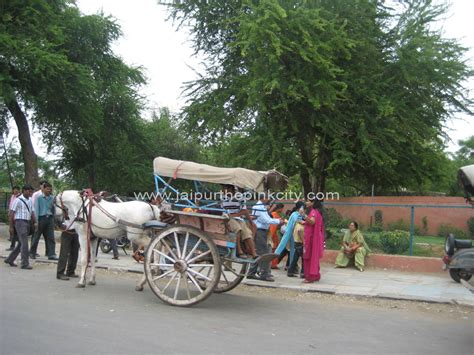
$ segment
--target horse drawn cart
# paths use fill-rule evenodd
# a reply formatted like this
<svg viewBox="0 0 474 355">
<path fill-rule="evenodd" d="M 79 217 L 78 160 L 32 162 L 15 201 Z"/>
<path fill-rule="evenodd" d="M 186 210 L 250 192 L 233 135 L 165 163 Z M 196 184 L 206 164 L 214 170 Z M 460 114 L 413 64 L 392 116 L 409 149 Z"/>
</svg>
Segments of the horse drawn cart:
<svg viewBox="0 0 474 355">
<path fill-rule="evenodd" d="M 236 254 L 236 235 L 229 230 L 229 218 L 226 214 L 217 215 L 215 211 L 221 211 L 216 200 L 201 201 L 199 205 L 191 198 L 173 200 L 172 209 L 166 212 L 174 215 L 176 222 L 163 229 L 157 230 L 145 253 L 145 276 L 152 291 L 163 301 L 169 304 L 179 306 L 189 306 L 203 301 L 214 292 L 219 293 L 230 291 L 242 282 L 250 265 L 275 258 L 274 254 L 263 255 L 256 259 L 239 258 Z M 274 170 L 262 172 L 239 168 L 220 168 L 207 165 L 158 157 L 154 161 L 154 172 L 156 191 L 163 198 L 167 192 L 179 197 L 179 192 L 169 184 L 175 179 L 194 180 L 195 192 L 204 187 L 203 183 L 224 184 L 234 185 L 244 190 L 259 192 L 269 189 L 281 189 L 286 187 L 288 178 Z M 167 182 L 164 178 L 170 178 Z"/>
</svg>

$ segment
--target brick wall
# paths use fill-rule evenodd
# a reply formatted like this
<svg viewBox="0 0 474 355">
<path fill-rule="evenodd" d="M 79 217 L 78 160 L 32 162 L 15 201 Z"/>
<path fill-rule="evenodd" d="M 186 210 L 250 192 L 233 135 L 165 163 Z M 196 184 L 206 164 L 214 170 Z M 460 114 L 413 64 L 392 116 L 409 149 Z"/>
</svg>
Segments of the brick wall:
<svg viewBox="0 0 474 355">
<path fill-rule="evenodd" d="M 468 233 L 467 220 L 474 215 L 474 208 L 469 209 L 429 208 L 415 208 L 415 224 L 421 229 L 423 225 L 422 221 L 423 217 L 427 217 L 428 234 L 433 235 L 437 235 L 440 224 L 452 224 Z M 336 206 L 327 206 L 336 209 L 344 217 L 356 220 L 365 226 L 369 226 L 372 218 L 372 224 L 374 221 L 374 215 L 376 210 L 381 210 L 383 214 L 383 221 L 385 226 L 389 223 L 402 219 L 409 224 L 410 222 L 410 208 L 388 207 Z M 338 201 L 333 202 L 363 203 L 400 204 L 454 205 L 459 206 L 468 206 L 463 197 L 442 197 L 420 196 L 381 196 L 379 197 L 354 197 L 342 198 Z"/>
</svg>

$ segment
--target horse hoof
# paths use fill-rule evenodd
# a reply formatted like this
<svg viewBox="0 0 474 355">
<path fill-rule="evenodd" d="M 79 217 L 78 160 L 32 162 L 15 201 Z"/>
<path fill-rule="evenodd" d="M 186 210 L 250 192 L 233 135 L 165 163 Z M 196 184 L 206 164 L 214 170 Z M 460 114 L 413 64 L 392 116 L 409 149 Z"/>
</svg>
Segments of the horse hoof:
<svg viewBox="0 0 474 355">
<path fill-rule="evenodd" d="M 143 286 L 136 286 L 135 289 L 135 291 L 143 291 L 144 287 L 143 289 Z"/>
<path fill-rule="evenodd" d="M 75 287 L 78 288 L 85 288 L 85 284 L 78 283 Z"/>
<path fill-rule="evenodd" d="M 92 285 L 95 286 L 96 285 L 96 281 L 90 281 L 89 280 L 88 285 Z"/>
</svg>

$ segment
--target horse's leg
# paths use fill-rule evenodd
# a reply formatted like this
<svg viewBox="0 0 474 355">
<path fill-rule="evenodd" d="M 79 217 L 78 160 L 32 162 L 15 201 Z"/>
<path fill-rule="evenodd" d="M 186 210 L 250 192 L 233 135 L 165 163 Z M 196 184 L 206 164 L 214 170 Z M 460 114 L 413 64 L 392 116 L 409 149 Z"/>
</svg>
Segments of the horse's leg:
<svg viewBox="0 0 474 355">
<path fill-rule="evenodd" d="M 78 233 L 79 235 L 80 252 L 81 256 L 80 259 L 81 267 L 80 278 L 78 284 L 75 286 L 78 288 L 84 288 L 85 286 L 85 279 L 87 268 L 87 242 L 86 238 L 83 233 Z"/>
<path fill-rule="evenodd" d="M 98 240 L 97 236 L 96 238 L 91 239 L 91 248 L 90 246 L 91 252 L 90 262 L 91 264 L 91 269 L 90 276 L 88 284 L 91 285 L 96 285 L 96 279 L 95 281 L 96 276 L 95 263 L 96 257 L 95 253 L 97 246 Z"/>
<path fill-rule="evenodd" d="M 140 248 L 144 241 L 142 236 L 138 236 L 131 231 L 127 230 L 127 236 L 130 241 L 136 243 L 137 247 L 137 251 Z M 143 273 L 136 285 L 135 290 L 138 291 L 143 291 L 145 283 L 146 283 L 146 278 L 145 273 Z"/>
<path fill-rule="evenodd" d="M 135 288 L 136 291 L 143 291 L 145 283 L 146 283 L 146 277 L 144 273 L 138 282 Z"/>
</svg>

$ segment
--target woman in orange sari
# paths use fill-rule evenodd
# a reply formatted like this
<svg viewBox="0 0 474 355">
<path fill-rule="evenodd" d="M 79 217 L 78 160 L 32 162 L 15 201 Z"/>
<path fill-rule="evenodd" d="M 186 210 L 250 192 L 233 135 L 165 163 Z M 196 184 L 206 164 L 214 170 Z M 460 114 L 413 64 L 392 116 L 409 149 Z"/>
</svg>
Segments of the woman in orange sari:
<svg viewBox="0 0 474 355">
<path fill-rule="evenodd" d="M 270 225 L 269 230 L 269 236 L 272 240 L 268 240 L 272 246 L 272 252 L 274 253 L 278 245 L 279 245 L 280 239 L 278 235 L 278 230 L 280 227 L 280 225 Z M 276 218 L 278 219 L 283 218 L 282 214 L 284 207 L 285 206 L 281 203 L 277 203 L 274 207 L 271 213 L 272 218 Z M 278 258 L 274 258 L 271 264 L 271 268 L 274 269 L 279 269 L 278 266 Z"/>
</svg>

